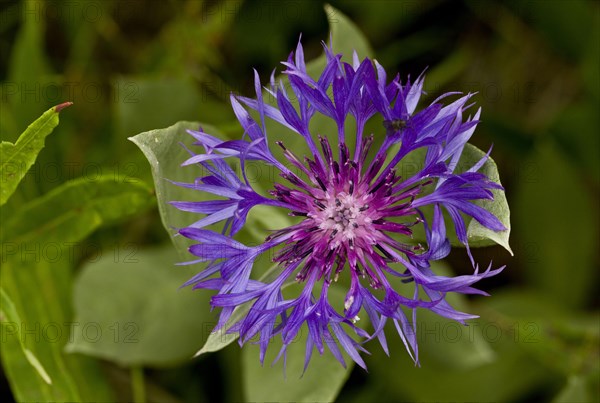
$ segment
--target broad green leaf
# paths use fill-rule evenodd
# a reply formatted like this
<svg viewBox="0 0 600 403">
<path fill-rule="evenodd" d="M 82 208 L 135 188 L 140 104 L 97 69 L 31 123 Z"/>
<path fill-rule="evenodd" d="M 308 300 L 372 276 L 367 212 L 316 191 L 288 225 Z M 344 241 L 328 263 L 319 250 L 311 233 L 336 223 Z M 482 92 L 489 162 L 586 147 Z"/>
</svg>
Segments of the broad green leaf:
<svg viewBox="0 0 600 403">
<path fill-rule="evenodd" d="M 490 375 L 498 365 L 501 356 L 515 347 L 510 345 L 506 349 L 498 350 L 498 340 L 492 330 L 488 336 L 487 329 L 481 326 L 481 321 L 473 320 L 467 321 L 468 326 L 464 326 L 454 321 L 444 318 L 425 309 L 417 309 L 416 333 L 419 349 L 420 368 L 415 366 L 391 322 L 385 329 L 391 357 L 386 356 L 376 341 L 371 341 L 364 345 L 373 355 L 365 357 L 370 372 L 368 389 L 379 390 L 378 395 L 386 395 L 391 401 L 476 401 L 487 400 L 484 389 L 471 384 L 473 375 L 486 374 L 482 379 L 489 383 Z M 476 309 L 469 302 L 465 296 L 451 293 L 446 296 L 448 302 L 459 311 L 476 314 Z M 529 385 L 530 377 L 523 377 L 498 396 L 510 396 Z M 432 262 L 432 269 L 436 274 L 447 276 L 452 274 L 450 268 L 442 262 Z M 398 292 L 412 296 L 413 287 L 398 280 L 391 283 Z M 508 375 L 512 364 L 508 362 L 504 370 Z M 435 378 L 437 387 L 431 388 L 431 381 Z M 421 299 L 427 299 L 425 295 L 421 292 Z"/>
<path fill-rule="evenodd" d="M 475 201 L 474 203 L 485 209 L 493 214 L 503 223 L 507 230 L 496 232 L 485 227 L 475 220 L 471 219 L 467 228 L 467 233 L 470 246 L 487 246 L 496 243 L 502 246 L 512 255 L 514 255 L 509 245 L 509 239 L 511 226 L 510 221 L 510 212 L 505 192 L 501 190 L 493 190 L 494 200 L 487 200 Z M 482 158 L 486 154 L 473 145 L 467 144 L 464 150 L 461 158 L 459 164 L 463 164 L 464 168 L 469 168 Z M 478 172 L 485 174 L 492 181 L 501 184 L 497 165 L 491 157 L 490 157 Z"/>
<path fill-rule="evenodd" d="M 152 197 L 152 191 L 145 183 L 129 178 L 116 178 L 105 176 L 96 180 L 78 179 L 68 182 L 36 200 L 24 206 L 18 211 L 3 225 L 2 234 L 5 243 L 17 246 L 32 243 L 47 243 L 53 240 L 65 243 L 78 241 L 83 239 L 101 225 L 114 222 L 137 213 L 151 206 L 154 201 Z M 7 247 L 2 250 L 4 256 L 8 257 L 14 253 L 13 248 Z"/>
<path fill-rule="evenodd" d="M 305 325 L 301 330 L 296 341 L 292 342 L 288 348 L 284 373 L 283 356 L 277 364 L 270 365 L 279 352 L 281 345 L 279 340 L 271 342 L 266 355 L 264 367 L 260 364 L 257 346 L 245 345 L 242 352 L 242 376 L 246 402 L 265 401 L 292 401 L 297 402 L 334 401 L 350 374 L 354 365 L 353 361 L 345 356 L 347 369 L 340 364 L 326 347 L 323 356 L 315 350 L 305 373 L 303 375 L 307 329 Z M 335 298 L 343 299 L 345 294 L 332 287 L 330 291 L 330 297 L 334 294 Z"/>
<path fill-rule="evenodd" d="M 202 124 L 193 122 L 179 122 L 174 125 L 164 129 L 159 129 L 141 133 L 128 139 L 139 147 L 148 160 L 151 168 L 159 210 L 163 224 L 180 254 L 180 259 L 189 260 L 190 256 L 187 251 L 188 243 L 186 239 L 180 236 L 176 236 L 177 229 L 187 226 L 201 218 L 189 212 L 182 212 L 168 203 L 171 201 L 195 201 L 214 196 L 207 194 L 200 194 L 199 192 L 172 184 L 169 180 L 181 182 L 194 183 L 196 177 L 203 176 L 203 170 L 196 165 L 184 167 L 180 165 L 191 156 L 181 144 L 191 144 L 190 137 L 186 130 L 197 130 Z M 215 136 L 225 139 L 214 127 L 202 125 L 203 129 Z"/>
<path fill-rule="evenodd" d="M 420 310 L 418 314 L 418 323 L 419 349 L 422 354 L 421 359 L 422 366 L 442 366 L 448 369 L 459 370 L 468 370 L 493 363 L 497 359 L 496 354 L 474 321 L 467 326 L 462 325 L 455 321 L 441 317 L 428 310 Z M 460 295 L 447 295 L 447 301 L 458 310 L 468 312 L 473 309 L 466 304 L 465 299 Z"/>
<path fill-rule="evenodd" d="M 467 228 L 467 234 L 470 247 L 480 247 L 498 244 L 504 247 L 509 253 L 513 254 L 509 244 L 510 225 L 510 211 L 504 191 L 493 190 L 494 200 L 478 200 L 473 202 L 484 208 L 496 216 L 505 226 L 508 230 L 496 232 L 488 229 L 471 217 L 464 217 Z M 411 177 L 423 168 L 426 150 L 422 148 L 409 153 L 398 165 L 398 173 L 404 177 Z M 485 155 L 483 151 L 470 144 L 466 144 L 461 157 L 457 166 L 455 172 L 463 172 L 469 169 Z M 492 158 L 488 158 L 478 172 L 485 174 L 491 180 L 500 184 L 498 168 Z M 447 235 L 453 246 L 464 246 L 459 241 L 451 225 L 451 218 L 444 212 L 445 221 L 448 228 Z M 425 234 L 420 225 L 416 226 L 414 235 L 413 242 L 426 242 Z M 425 214 L 429 221 L 432 215 L 432 210 L 425 208 Z"/>
<path fill-rule="evenodd" d="M 42 365 L 34 354 L 29 350 L 27 348 L 23 342 L 24 339 L 22 334 L 20 325 L 22 322 L 18 313 L 12 301 L 2 288 L 0 288 L 0 318 L 3 325 L 11 327 L 11 334 L 13 331 L 21 346 L 21 348 L 27 360 L 37 372 L 42 379 L 48 384 L 52 384 L 52 380 Z M 6 331 L 9 329 L 4 329 L 3 334 Z"/>
<path fill-rule="evenodd" d="M 265 238 L 271 231 L 288 227 L 294 224 L 291 218 L 286 213 L 285 209 L 276 208 L 269 206 L 258 205 L 251 210 L 248 216 L 245 228 L 248 234 L 247 239 L 250 242 L 254 244 L 264 242 Z M 259 194 L 267 194 L 263 191 L 260 191 Z M 253 185 L 256 191 L 258 191 L 257 186 Z"/>
<path fill-rule="evenodd" d="M 172 201 L 193 201 L 218 199 L 218 197 L 208 193 L 204 193 L 174 185 L 170 181 L 193 183 L 197 177 L 207 175 L 208 171 L 197 164 L 183 167 L 180 165 L 191 156 L 183 144 L 198 152 L 204 151 L 196 146 L 190 146 L 193 139 L 185 130 L 196 130 L 201 126 L 207 132 L 226 141 L 227 137 L 217 129 L 209 125 L 192 122 L 179 122 L 174 125 L 165 129 L 160 129 L 142 133 L 130 138 L 142 151 L 150 164 L 157 197 L 159 210 L 163 224 L 180 254 L 180 259 L 189 260 L 190 256 L 187 250 L 189 242 L 184 237 L 176 236 L 177 229 L 187 226 L 203 217 L 204 215 L 181 211 L 168 203 Z M 262 241 L 267 234 L 266 229 L 277 229 L 290 225 L 290 219 L 283 213 L 277 213 L 278 209 L 266 206 L 256 206 L 248 215 L 246 236 L 239 239 L 243 243 Z M 272 186 L 274 172 L 272 167 L 247 161 L 247 174 L 249 181 L 256 191 L 262 194 L 266 194 L 262 186 Z M 234 171 L 239 172 L 239 165 L 233 167 Z M 230 163 L 235 161 L 228 159 Z"/>
<path fill-rule="evenodd" d="M 66 107 L 72 104 L 69 102 L 54 107 L 45 112 L 42 116 L 35 121 L 25 130 L 14 144 L 9 142 L 3 141 L 0 145 L 0 206 L 6 203 L 8 199 L 14 192 L 18 185 L 35 161 L 37 156 L 44 146 L 45 137 L 48 136 L 59 123 L 59 112 Z"/>
<path fill-rule="evenodd" d="M 215 332 L 211 332 L 202 348 L 195 353 L 193 357 L 196 357 L 206 353 L 216 352 L 226 347 L 230 344 L 236 341 L 239 337 L 239 333 L 227 333 L 225 328 Z M 244 317 L 252 306 L 246 304 L 237 308 L 229 321 L 232 323 Z"/>
<path fill-rule="evenodd" d="M 191 290 L 191 288 L 179 289 L 183 283 L 194 275 L 197 270 L 189 266 L 175 266 L 177 251 L 170 244 L 166 247 L 144 250 L 134 250 L 120 260 L 111 255 L 104 256 L 99 260 L 86 265 L 75 283 L 74 298 L 76 317 L 75 321 L 79 323 L 95 323 L 103 332 L 99 337 L 91 339 L 77 329 L 73 329 L 70 342 L 67 346 L 67 352 L 76 352 L 116 362 L 124 366 L 168 366 L 188 360 L 201 345 L 216 322 L 210 312 L 209 293 Z"/>
<path fill-rule="evenodd" d="M 334 53 L 342 53 L 344 61 L 351 63 L 353 52 L 356 51 L 360 59 L 367 57 L 373 57 L 374 53 L 367 39 L 355 24 L 344 14 L 332 6 L 327 4 L 325 8 L 331 34 L 332 42 Z"/>
<path fill-rule="evenodd" d="M 353 362 L 346 357 L 347 368 L 343 367 L 327 349 L 321 357 L 315 350 L 305 374 L 303 374 L 303 368 L 305 356 L 305 335 L 296 342 L 292 343 L 288 349 L 286 362 L 285 375 L 282 366 L 283 357 L 277 364 L 271 366 L 271 362 L 276 356 L 280 347 L 280 343 L 274 342 L 269 347 L 264 366 L 260 365 L 257 346 L 245 345 L 242 351 L 242 364 L 245 401 L 249 402 L 264 401 L 273 401 L 318 402 L 334 401 L 348 378 L 354 366 Z"/>
<path fill-rule="evenodd" d="M 528 268 L 524 273 L 529 281 L 529 284 L 569 307 L 584 306 L 594 294 L 594 285 L 598 276 L 596 256 L 600 237 L 599 229 L 597 224 L 599 215 L 597 201 L 587 184 L 555 145 L 548 143 L 540 146 L 531 157 L 521 163 L 526 167 L 534 167 L 520 177 L 516 184 L 513 212 L 520 229 L 518 243 L 521 250 L 517 253 L 518 265 Z"/>
</svg>

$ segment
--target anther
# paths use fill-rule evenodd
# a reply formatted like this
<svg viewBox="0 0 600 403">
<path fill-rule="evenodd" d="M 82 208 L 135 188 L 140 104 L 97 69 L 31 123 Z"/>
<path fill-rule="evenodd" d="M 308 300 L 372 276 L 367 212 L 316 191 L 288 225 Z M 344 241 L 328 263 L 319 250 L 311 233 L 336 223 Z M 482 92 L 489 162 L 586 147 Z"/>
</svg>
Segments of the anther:
<svg viewBox="0 0 600 403">
<path fill-rule="evenodd" d="M 288 214 L 291 216 L 307 216 L 308 214 L 309 213 L 303 212 L 293 211 Z"/>
<path fill-rule="evenodd" d="M 376 248 L 384 254 L 384 256 L 391 260 L 395 260 L 391 254 L 379 244 L 375 244 Z"/>
<path fill-rule="evenodd" d="M 319 177 L 317 177 L 315 178 L 319 185 L 323 191 L 327 191 L 327 189 L 322 181 Z"/>
</svg>

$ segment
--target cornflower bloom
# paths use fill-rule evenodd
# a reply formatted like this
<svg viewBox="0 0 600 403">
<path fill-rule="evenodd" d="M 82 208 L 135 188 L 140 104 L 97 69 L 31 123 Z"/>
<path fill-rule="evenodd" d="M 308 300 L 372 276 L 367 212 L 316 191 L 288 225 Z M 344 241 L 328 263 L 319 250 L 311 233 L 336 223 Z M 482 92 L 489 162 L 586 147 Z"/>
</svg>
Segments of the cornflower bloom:
<svg viewBox="0 0 600 403">
<path fill-rule="evenodd" d="M 206 215 L 178 233 L 196 242 L 188 250 L 198 258 L 189 263 L 209 262 L 206 268 L 186 283 L 197 289 L 218 290 L 211 300 L 212 307 L 222 308 L 216 330 L 226 327 L 228 332 L 238 332 L 240 345 L 257 336 L 262 364 L 270 340 L 276 336 L 282 339 L 281 357 L 306 322 L 307 328 L 305 370 L 315 347 L 322 355 L 326 346 L 345 367 L 342 350 L 361 367 L 367 368 L 359 352 L 366 352 L 362 341 L 377 338 L 387 354 L 385 322 L 392 321 L 410 356 L 418 364 L 416 333 L 416 310 L 421 307 L 464 324 L 472 315 L 455 310 L 445 299 L 447 293 L 485 294 L 472 286 L 481 279 L 498 274 L 502 269 L 479 271 L 469 251 L 465 218 L 472 218 L 493 231 L 506 229 L 495 216 L 472 201 L 493 198 L 492 189 L 503 189 L 479 171 L 490 154 L 460 172 L 457 168 L 462 152 L 480 120 L 480 108 L 472 117 L 462 118 L 473 94 L 467 94 L 444 106 L 441 100 L 460 93 L 445 93 L 426 107 L 416 110 L 423 91 L 424 76 L 402 83 L 398 75 L 388 82 L 384 68 L 376 61 L 354 55 L 352 64 L 345 62 L 325 44 L 326 65 L 316 80 L 307 71 L 301 43 L 283 64 L 293 97 L 272 75 L 266 91 L 276 102 L 267 103 L 255 70 L 255 99 L 231 94 L 231 104 L 244 133 L 241 139 L 225 141 L 201 130 L 189 132 L 205 151 L 191 156 L 183 165 L 199 164 L 209 174 L 183 186 L 217 196 L 214 201 L 172 201 L 178 209 Z M 261 245 L 247 246 L 234 239 L 243 227 L 250 209 L 258 204 L 279 208 L 296 218 L 296 224 L 270 232 Z M 458 239 L 467 249 L 475 273 L 451 278 L 433 272 L 429 262 L 446 257 L 451 249 L 445 226 L 451 219 Z M 261 161 L 280 171 L 283 183 L 273 183 L 268 196 L 257 193 L 248 180 L 243 166 L 250 160 Z M 265 122 L 267 118 L 296 133 L 306 144 L 309 155 L 301 159 L 271 132 L 268 139 Z M 278 265 L 275 279 L 262 282 L 251 277 L 255 260 L 263 253 L 271 253 Z M 401 177 L 397 169 L 404 159 L 421 152 L 423 165 L 410 177 Z M 338 133 L 312 133 L 310 121 L 321 114 L 336 124 Z M 343 308 L 335 309 L 331 302 L 331 289 L 346 284 Z M 281 288 L 294 280 L 303 286 L 298 295 L 285 298 Z M 229 323 L 235 308 L 247 303 L 251 306 L 243 318 Z M 423 245 L 410 241 L 417 225 L 423 228 L 426 240 Z M 381 130 L 365 136 L 365 124 L 375 119 Z M 357 326 L 359 314 L 370 319 L 371 332 Z M 237 159 L 242 169 L 241 178 L 228 164 L 227 159 Z M 285 165 L 273 156 L 277 145 L 287 161 Z M 352 139 L 346 139 L 350 119 L 356 124 Z M 205 228 L 223 222 L 221 233 Z"/>
</svg>

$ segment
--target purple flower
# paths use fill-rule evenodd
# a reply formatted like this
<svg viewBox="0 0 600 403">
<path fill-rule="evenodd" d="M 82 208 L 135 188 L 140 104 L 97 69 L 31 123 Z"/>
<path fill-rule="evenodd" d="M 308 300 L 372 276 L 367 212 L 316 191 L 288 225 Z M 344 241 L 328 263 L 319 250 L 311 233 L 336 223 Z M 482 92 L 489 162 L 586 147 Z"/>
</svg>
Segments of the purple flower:
<svg viewBox="0 0 600 403">
<path fill-rule="evenodd" d="M 417 308 L 424 308 L 462 323 L 477 316 L 457 311 L 445 301 L 446 293 L 486 294 L 472 286 L 481 279 L 498 274 L 502 269 L 479 271 L 469 252 L 465 218 L 471 217 L 490 230 L 499 231 L 506 229 L 496 217 L 472 201 L 493 198 L 492 189 L 503 189 L 478 171 L 488 156 L 468 169 L 456 172 L 458 161 L 479 120 L 480 110 L 465 120 L 462 115 L 470 108 L 470 93 L 445 106 L 439 101 L 457 93 L 445 94 L 418 111 L 417 106 L 423 90 L 424 77 L 402 83 L 397 75 L 390 82 L 383 67 L 369 58 L 360 61 L 355 53 L 351 65 L 325 45 L 326 66 L 317 79 L 308 75 L 300 43 L 284 64 L 292 95 L 272 77 L 266 92 L 276 101 L 270 105 L 263 98 L 263 89 L 255 71 L 255 99 L 232 95 L 231 104 L 244 133 L 240 140 L 224 141 L 200 130 L 189 132 L 205 151 L 191 156 L 183 165 L 200 164 L 209 174 L 185 186 L 215 195 L 218 200 L 194 202 L 172 202 L 178 209 L 206 215 L 188 227 L 180 230 L 180 234 L 197 242 L 188 250 L 198 258 L 192 262 L 208 262 L 208 267 L 185 284 L 216 290 L 210 305 L 222 308 L 217 329 L 227 325 L 230 332 L 239 332 L 240 345 L 256 337 L 259 341 L 261 363 L 271 338 L 280 337 L 283 345 L 279 358 L 306 323 L 306 366 L 315 347 L 321 355 L 327 347 L 344 366 L 342 350 L 363 369 L 366 365 L 360 355 L 365 340 L 377 338 L 387 353 L 384 325 L 391 320 L 413 360 L 418 364 L 418 352 L 415 334 Z M 280 208 L 298 221 L 293 225 L 270 232 L 260 246 L 249 247 L 233 239 L 244 225 L 250 208 L 261 204 Z M 430 261 L 445 258 L 451 249 L 445 224 L 451 219 L 458 238 L 466 247 L 474 267 L 474 274 L 449 277 L 438 275 L 430 268 Z M 244 167 L 248 160 L 262 161 L 280 171 L 283 183 L 273 183 L 268 197 L 255 191 L 246 177 Z M 302 160 L 281 141 L 268 140 L 265 122 L 269 118 L 302 137 L 310 154 Z M 271 282 L 251 278 L 254 262 L 261 253 L 270 253 L 278 266 L 278 276 Z M 322 114 L 338 126 L 334 137 L 322 137 L 311 131 L 311 119 Z M 416 174 L 404 178 L 397 171 L 400 162 L 421 151 L 423 165 Z M 293 281 L 303 284 L 302 292 L 294 297 L 283 297 L 282 286 Z M 343 309 L 332 307 L 330 291 L 334 287 L 344 287 Z M 248 313 L 236 322 L 228 325 L 235 307 L 250 303 Z M 425 246 L 410 241 L 416 226 L 422 226 L 427 237 Z M 225 162 L 231 157 L 240 160 L 242 179 Z M 371 333 L 356 325 L 359 316 L 367 316 L 371 324 Z M 375 134 L 363 135 L 367 122 L 378 122 L 380 129 Z M 274 144 L 281 148 L 286 164 L 274 158 Z M 348 121 L 356 126 L 352 139 L 346 139 Z M 221 233 L 203 228 L 221 222 Z"/>
</svg>

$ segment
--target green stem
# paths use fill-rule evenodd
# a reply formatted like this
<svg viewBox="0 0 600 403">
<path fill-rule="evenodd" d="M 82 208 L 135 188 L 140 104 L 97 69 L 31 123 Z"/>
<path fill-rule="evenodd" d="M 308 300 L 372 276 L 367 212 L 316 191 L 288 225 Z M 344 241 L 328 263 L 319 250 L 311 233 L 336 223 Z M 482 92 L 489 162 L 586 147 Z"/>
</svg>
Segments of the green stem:
<svg viewBox="0 0 600 403">
<path fill-rule="evenodd" d="M 144 403 L 146 402 L 144 378 L 144 373 L 143 367 L 139 366 L 131 367 L 131 383 L 132 387 L 133 401 L 137 403 Z"/>
</svg>

